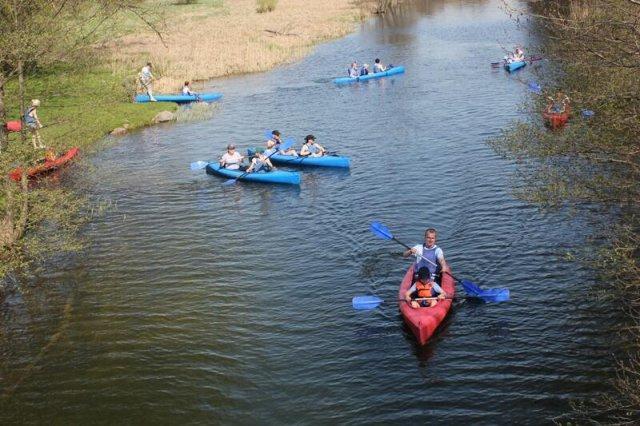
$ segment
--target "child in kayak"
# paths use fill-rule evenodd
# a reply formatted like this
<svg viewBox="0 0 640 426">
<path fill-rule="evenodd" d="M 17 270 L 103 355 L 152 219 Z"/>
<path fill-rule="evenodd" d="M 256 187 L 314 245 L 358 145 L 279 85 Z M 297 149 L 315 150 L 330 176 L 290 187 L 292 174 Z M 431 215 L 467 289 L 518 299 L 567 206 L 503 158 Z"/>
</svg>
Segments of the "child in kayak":
<svg viewBox="0 0 640 426">
<path fill-rule="evenodd" d="M 219 163 L 221 168 L 226 168 L 230 170 L 237 170 L 241 169 L 241 164 L 244 158 L 244 157 L 234 149 L 236 148 L 234 144 L 229 144 L 227 147 L 227 152 L 221 156 Z"/>
<path fill-rule="evenodd" d="M 360 71 L 360 76 L 364 76 L 369 74 L 369 65 L 365 63 L 361 68 Z"/>
<path fill-rule="evenodd" d="M 246 169 L 246 172 L 251 173 L 262 171 L 268 172 L 276 169 L 271 162 L 268 157 L 262 153 L 257 152 L 254 156 L 251 161 L 251 165 Z"/>
<path fill-rule="evenodd" d="M 326 151 L 323 147 L 315 142 L 316 137 L 310 134 L 305 137 L 305 142 L 302 147 L 300 152 L 300 156 L 305 157 L 309 156 L 314 157 L 320 157 L 324 155 Z"/>
<path fill-rule="evenodd" d="M 432 280 L 430 271 L 427 267 L 423 267 L 418 270 L 417 281 L 409 288 L 405 294 L 405 301 L 410 304 L 412 308 L 428 307 L 432 307 L 436 306 L 439 300 L 444 300 L 447 296 L 445 291 L 436 283 Z"/>
</svg>

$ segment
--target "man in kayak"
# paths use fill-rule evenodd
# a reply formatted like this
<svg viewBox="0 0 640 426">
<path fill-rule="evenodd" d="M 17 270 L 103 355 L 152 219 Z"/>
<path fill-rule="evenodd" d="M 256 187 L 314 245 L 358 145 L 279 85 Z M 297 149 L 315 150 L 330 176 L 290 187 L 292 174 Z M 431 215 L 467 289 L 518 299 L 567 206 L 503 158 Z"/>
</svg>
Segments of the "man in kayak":
<svg viewBox="0 0 640 426">
<path fill-rule="evenodd" d="M 378 73 L 386 71 L 386 69 L 382 63 L 381 62 L 379 58 L 376 58 L 373 67 L 373 73 Z"/>
<path fill-rule="evenodd" d="M 414 271 L 419 271 L 421 267 L 425 267 L 431 272 L 431 278 L 440 281 L 442 273 L 449 273 L 450 271 L 449 267 L 444 257 L 442 249 L 436 245 L 437 231 L 433 228 L 428 228 L 425 232 L 425 237 L 423 245 L 417 245 L 407 250 L 403 254 L 404 257 L 408 257 L 412 255 L 416 257 L 416 261 L 414 265 Z"/>
<path fill-rule="evenodd" d="M 351 65 L 348 70 L 348 76 L 352 78 L 357 78 L 360 74 L 358 68 L 358 66 L 357 61 L 353 61 Z"/>
<path fill-rule="evenodd" d="M 153 97 L 153 81 L 155 78 L 152 73 L 152 65 L 149 61 L 141 70 L 139 74 L 138 73 L 139 80 L 144 90 L 148 95 L 150 101 L 154 102 L 158 101 Z"/>
<path fill-rule="evenodd" d="M 267 155 L 263 153 L 257 152 L 254 156 L 251 161 L 251 165 L 246 169 L 246 172 L 251 173 L 259 172 L 260 171 L 264 171 L 268 172 L 276 169 L 271 162 Z"/>
<path fill-rule="evenodd" d="M 360 71 L 360 76 L 364 76 L 369 74 L 369 65 L 365 63 L 361 68 Z"/>
<path fill-rule="evenodd" d="M 298 155 L 297 151 L 292 147 L 286 150 L 281 150 L 280 145 L 282 144 L 281 135 L 278 130 L 273 130 L 271 133 L 271 139 L 267 141 L 267 149 L 270 149 L 269 143 L 272 142 L 277 150 L 278 150 L 280 155 L 289 155 L 297 157 Z M 266 153 L 264 154 L 268 156 L 270 154 Z"/>
<path fill-rule="evenodd" d="M 523 49 L 519 46 L 516 46 L 513 52 L 509 52 L 505 59 L 508 62 L 521 62 L 525 60 L 525 57 Z"/>
<path fill-rule="evenodd" d="M 310 134 L 305 137 L 305 142 L 302 147 L 300 152 L 300 156 L 305 157 L 309 156 L 314 157 L 320 157 L 324 155 L 326 151 L 323 147 L 315 142 L 316 137 Z"/>
<path fill-rule="evenodd" d="M 241 164 L 244 158 L 241 154 L 236 151 L 234 143 L 227 146 L 227 152 L 221 156 L 219 163 L 221 168 L 226 168 L 230 170 L 237 170 L 241 169 Z"/>
<path fill-rule="evenodd" d="M 445 299 L 447 296 L 446 292 L 432 279 L 429 269 L 425 267 L 421 267 L 418 271 L 416 282 L 409 288 L 405 294 L 405 301 L 410 304 L 412 308 L 429 307 L 434 307 L 441 300 Z"/>
</svg>

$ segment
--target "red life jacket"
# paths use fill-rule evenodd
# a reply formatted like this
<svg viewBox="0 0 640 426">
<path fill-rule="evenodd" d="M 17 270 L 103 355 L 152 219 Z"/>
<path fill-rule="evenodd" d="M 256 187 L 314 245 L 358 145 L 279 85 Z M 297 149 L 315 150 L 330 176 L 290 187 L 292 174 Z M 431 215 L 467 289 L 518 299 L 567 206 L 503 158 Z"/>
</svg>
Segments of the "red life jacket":
<svg viewBox="0 0 640 426">
<path fill-rule="evenodd" d="M 417 298 L 429 298 L 433 296 L 432 291 L 433 287 L 432 282 L 429 282 L 425 284 L 419 281 L 417 282 L 416 283 L 416 290 Z"/>
</svg>

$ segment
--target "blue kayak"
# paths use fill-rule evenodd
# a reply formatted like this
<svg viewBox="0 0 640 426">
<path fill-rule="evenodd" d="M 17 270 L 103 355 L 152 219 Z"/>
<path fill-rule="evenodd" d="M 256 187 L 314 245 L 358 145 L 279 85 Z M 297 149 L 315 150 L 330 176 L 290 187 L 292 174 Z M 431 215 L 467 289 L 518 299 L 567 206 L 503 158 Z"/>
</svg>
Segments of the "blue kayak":
<svg viewBox="0 0 640 426">
<path fill-rule="evenodd" d="M 203 93 L 196 96 L 182 95 L 154 95 L 155 99 L 159 102 L 172 102 L 180 104 L 196 102 L 200 101 L 205 102 L 211 102 L 216 101 L 223 97 L 221 93 L 210 92 L 212 93 Z M 138 94 L 135 98 L 135 102 L 140 103 L 145 103 L 150 102 L 148 94 Z"/>
<path fill-rule="evenodd" d="M 525 66 L 527 62 L 523 61 L 520 61 L 516 62 L 505 62 L 504 67 L 507 71 L 512 72 Z"/>
<path fill-rule="evenodd" d="M 333 80 L 334 83 L 339 84 L 345 84 L 363 81 L 385 77 L 398 74 L 401 74 L 405 72 L 404 66 L 397 66 L 380 73 L 371 73 L 367 75 L 356 77 L 349 77 L 337 78 Z"/>
<path fill-rule="evenodd" d="M 350 168 L 350 160 L 346 157 L 326 155 L 321 157 L 296 157 L 288 155 L 273 154 L 269 158 L 274 163 L 294 166 L 298 165 L 303 166 L 331 167 L 336 168 Z M 253 156 L 256 152 L 256 148 L 249 148 L 247 151 L 249 156 Z"/>
<path fill-rule="evenodd" d="M 288 184 L 295 185 L 299 185 L 301 181 L 300 175 L 298 172 L 294 172 L 275 170 L 276 171 L 264 172 L 262 171 L 258 172 L 248 173 L 238 180 L 266 183 Z M 232 179 L 238 178 L 240 176 L 245 172 L 238 170 L 232 170 L 220 167 L 219 163 L 209 163 L 206 167 L 207 174 L 215 174 Z"/>
</svg>

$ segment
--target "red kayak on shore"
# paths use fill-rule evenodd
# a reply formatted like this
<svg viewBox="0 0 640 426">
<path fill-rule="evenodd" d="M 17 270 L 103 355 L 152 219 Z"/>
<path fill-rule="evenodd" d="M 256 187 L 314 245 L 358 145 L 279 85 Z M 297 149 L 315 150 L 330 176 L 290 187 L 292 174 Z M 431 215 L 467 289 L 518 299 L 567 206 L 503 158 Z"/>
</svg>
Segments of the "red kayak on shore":
<svg viewBox="0 0 640 426">
<path fill-rule="evenodd" d="M 570 107 L 566 107 L 565 111 L 561 113 L 552 113 L 544 111 L 542 114 L 545 121 L 549 126 L 552 130 L 558 129 L 564 126 L 569 119 L 570 111 Z"/>
<path fill-rule="evenodd" d="M 27 169 L 26 173 L 29 179 L 35 179 L 43 175 L 58 169 L 66 164 L 70 161 L 79 153 L 79 147 L 73 147 L 62 155 L 54 159 L 44 159 L 42 163 Z M 13 180 L 19 182 L 23 172 L 22 168 L 17 168 L 9 173 L 9 177 Z"/>
<path fill-rule="evenodd" d="M 406 273 L 400 285 L 399 294 L 399 307 L 404 320 L 414 334 L 420 345 L 425 345 L 446 316 L 451 308 L 452 302 L 451 298 L 455 296 L 455 284 L 452 278 L 449 274 L 443 274 L 441 287 L 447 294 L 447 299 L 438 301 L 437 305 L 433 307 L 413 308 L 404 299 L 405 294 L 412 284 L 413 274 L 413 264 Z"/>
</svg>

